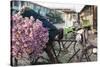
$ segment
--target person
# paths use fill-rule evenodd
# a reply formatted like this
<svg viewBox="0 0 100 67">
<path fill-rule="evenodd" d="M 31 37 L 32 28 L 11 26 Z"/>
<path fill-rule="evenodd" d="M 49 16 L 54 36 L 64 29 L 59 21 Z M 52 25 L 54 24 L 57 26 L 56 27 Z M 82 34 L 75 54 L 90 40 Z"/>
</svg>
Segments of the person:
<svg viewBox="0 0 100 67">
<path fill-rule="evenodd" d="M 45 18 L 39 14 L 35 12 L 35 11 L 31 9 L 26 6 L 24 6 L 20 11 L 21 15 L 24 17 L 28 17 L 32 16 L 36 19 L 34 20 L 38 19 L 43 22 L 43 26 L 49 30 L 49 38 L 50 40 L 54 40 L 55 36 L 59 33 L 58 29 L 51 23 L 49 22 L 51 21 L 49 21 Z"/>
<path fill-rule="evenodd" d="M 49 21 L 45 18 L 39 14 L 37 13 L 33 10 L 26 6 L 25 6 L 18 12 L 24 17 L 28 17 L 33 16 L 35 20 L 40 19 L 38 20 L 42 21 L 44 27 L 48 29 L 49 33 L 49 40 L 47 44 L 47 46 L 44 50 L 47 54 L 50 59 L 51 63 L 58 63 L 58 61 L 57 57 L 54 57 L 54 54 L 56 56 L 55 52 L 53 48 L 53 40 L 54 40 L 56 35 L 59 34 L 59 30 L 51 23 L 49 22 L 51 21 Z M 53 53 L 52 54 L 52 52 L 53 52 Z"/>
</svg>

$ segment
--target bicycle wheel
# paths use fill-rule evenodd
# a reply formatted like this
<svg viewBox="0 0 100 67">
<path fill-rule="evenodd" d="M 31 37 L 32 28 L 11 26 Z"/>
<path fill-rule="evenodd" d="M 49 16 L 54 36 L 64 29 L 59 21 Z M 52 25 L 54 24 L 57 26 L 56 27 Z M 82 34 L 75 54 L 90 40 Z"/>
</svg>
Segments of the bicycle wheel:
<svg viewBox="0 0 100 67">
<path fill-rule="evenodd" d="M 93 45 L 89 45 L 89 47 L 88 45 L 84 51 L 86 52 L 87 58 L 89 61 L 96 61 L 97 59 L 97 47 Z"/>
</svg>

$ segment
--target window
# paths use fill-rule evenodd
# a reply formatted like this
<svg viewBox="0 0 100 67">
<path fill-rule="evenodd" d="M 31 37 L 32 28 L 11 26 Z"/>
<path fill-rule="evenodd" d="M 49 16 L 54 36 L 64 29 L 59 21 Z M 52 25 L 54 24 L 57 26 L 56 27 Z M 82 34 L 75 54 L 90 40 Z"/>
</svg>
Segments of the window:
<svg viewBox="0 0 100 67">
<path fill-rule="evenodd" d="M 21 6 L 25 5 L 25 2 L 23 1 L 21 1 Z"/>
<path fill-rule="evenodd" d="M 45 16 L 45 10 L 44 12 L 45 8 L 41 7 L 41 9 L 40 14 L 44 16 Z"/>
<path fill-rule="evenodd" d="M 19 1 L 14 1 L 14 6 L 19 6 Z"/>
</svg>

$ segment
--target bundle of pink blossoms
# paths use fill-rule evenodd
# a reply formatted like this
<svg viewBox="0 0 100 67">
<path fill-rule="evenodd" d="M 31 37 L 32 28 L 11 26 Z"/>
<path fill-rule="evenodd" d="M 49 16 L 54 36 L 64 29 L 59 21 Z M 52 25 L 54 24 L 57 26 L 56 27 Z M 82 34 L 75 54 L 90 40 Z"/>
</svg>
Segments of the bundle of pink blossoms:
<svg viewBox="0 0 100 67">
<path fill-rule="evenodd" d="M 11 47 L 12 51 L 12 56 L 16 58 L 19 58 L 24 57 L 24 54 L 28 54 L 26 55 L 33 54 L 35 56 L 39 56 L 43 51 L 44 48 L 46 48 L 46 43 L 48 42 L 49 38 L 49 34 L 47 28 L 45 28 L 42 26 L 42 22 L 37 19 L 35 22 L 34 19 L 32 16 L 30 18 L 26 17 L 24 19 L 21 15 L 17 14 L 13 16 L 12 17 L 12 30 L 11 28 L 12 32 L 12 41 L 11 39 L 12 43 L 12 49 Z"/>
</svg>

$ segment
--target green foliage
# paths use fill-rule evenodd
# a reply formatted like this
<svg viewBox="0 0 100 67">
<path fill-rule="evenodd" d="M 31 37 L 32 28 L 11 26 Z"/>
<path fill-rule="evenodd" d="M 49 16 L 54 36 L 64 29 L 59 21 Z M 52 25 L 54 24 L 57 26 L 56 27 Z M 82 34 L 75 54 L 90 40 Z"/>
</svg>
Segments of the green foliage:
<svg viewBox="0 0 100 67">
<path fill-rule="evenodd" d="M 88 20 L 83 20 L 83 22 L 82 26 L 85 27 L 91 26 L 90 21 Z"/>
<path fill-rule="evenodd" d="M 65 39 L 70 38 L 72 37 L 73 29 L 73 27 L 67 27 L 69 28 L 64 28 L 64 35 Z"/>
<path fill-rule="evenodd" d="M 67 27 L 69 28 L 64 28 L 64 34 L 68 34 L 69 32 L 73 32 L 73 28 L 71 27 Z"/>
</svg>

